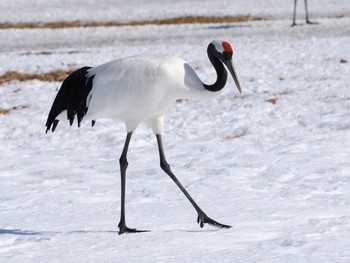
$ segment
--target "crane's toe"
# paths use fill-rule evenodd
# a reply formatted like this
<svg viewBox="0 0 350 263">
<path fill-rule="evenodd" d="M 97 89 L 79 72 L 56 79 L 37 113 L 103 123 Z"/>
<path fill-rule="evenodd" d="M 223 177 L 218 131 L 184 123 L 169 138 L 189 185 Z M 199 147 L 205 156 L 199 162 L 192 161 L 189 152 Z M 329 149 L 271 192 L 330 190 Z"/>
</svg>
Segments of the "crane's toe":
<svg viewBox="0 0 350 263">
<path fill-rule="evenodd" d="M 320 23 L 317 22 L 312 22 L 308 20 L 307 19 L 306 23 L 312 25 L 316 25 Z"/>
<path fill-rule="evenodd" d="M 200 227 L 203 228 L 205 223 L 206 223 L 212 226 L 220 228 L 224 228 L 228 229 L 232 227 L 233 226 L 222 224 L 210 218 L 205 214 L 198 214 L 197 223 L 199 223 Z"/>
<path fill-rule="evenodd" d="M 139 230 L 135 228 L 130 228 L 125 225 L 126 224 L 122 225 L 119 224 L 119 235 L 126 233 L 128 234 L 129 233 L 135 233 L 150 232 L 150 230 Z"/>
</svg>

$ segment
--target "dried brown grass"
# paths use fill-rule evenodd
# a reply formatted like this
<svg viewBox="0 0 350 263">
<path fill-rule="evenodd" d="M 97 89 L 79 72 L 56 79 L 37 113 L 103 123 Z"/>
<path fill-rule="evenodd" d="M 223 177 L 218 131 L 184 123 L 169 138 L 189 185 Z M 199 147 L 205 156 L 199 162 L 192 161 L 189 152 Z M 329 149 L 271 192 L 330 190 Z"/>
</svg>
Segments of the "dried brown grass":
<svg viewBox="0 0 350 263">
<path fill-rule="evenodd" d="M 6 109 L 0 108 L 0 115 L 4 115 L 9 113 L 10 111 L 10 109 Z"/>
<path fill-rule="evenodd" d="M 278 99 L 276 96 L 275 98 L 271 98 L 264 101 L 270 103 L 272 103 L 270 104 L 276 105 L 276 104 L 278 100 Z"/>
<path fill-rule="evenodd" d="M 0 108 L 0 115 L 2 115 L 9 114 L 11 111 L 21 109 L 29 108 L 29 106 L 27 105 L 19 105 L 21 106 L 16 106 L 9 108 Z"/>
<path fill-rule="evenodd" d="M 71 21 L 61 21 L 45 23 L 41 22 L 30 22 L 8 23 L 0 23 L 0 29 L 9 29 L 9 28 L 26 29 L 43 28 L 56 29 L 74 27 L 105 27 L 128 26 L 151 25 L 162 25 L 177 24 L 210 23 L 230 23 L 239 22 L 256 21 L 265 20 L 266 18 L 258 16 L 243 15 L 241 16 L 187 16 L 170 18 L 162 19 L 148 20 L 138 21 L 122 22 L 114 21 L 98 22 L 100 21 L 93 22 Z"/>
<path fill-rule="evenodd" d="M 232 133 L 234 134 L 229 134 L 224 136 L 224 139 L 237 139 L 241 137 L 242 135 L 238 133 Z"/>
<path fill-rule="evenodd" d="M 69 70 L 56 70 L 51 72 L 43 73 L 23 73 L 16 71 L 9 71 L 4 74 L 4 75 L 0 76 L 0 85 L 6 82 L 17 80 L 18 81 L 24 81 L 31 80 L 35 79 L 43 81 L 50 81 L 48 82 L 57 81 L 62 81 L 73 71 Z"/>
</svg>

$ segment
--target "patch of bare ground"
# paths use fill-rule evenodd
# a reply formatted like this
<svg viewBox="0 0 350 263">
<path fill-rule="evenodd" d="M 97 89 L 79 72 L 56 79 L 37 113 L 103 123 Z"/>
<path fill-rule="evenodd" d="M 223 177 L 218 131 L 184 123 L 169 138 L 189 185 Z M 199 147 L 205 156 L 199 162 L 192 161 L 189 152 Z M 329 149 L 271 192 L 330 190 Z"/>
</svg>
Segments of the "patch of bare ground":
<svg viewBox="0 0 350 263">
<path fill-rule="evenodd" d="M 240 22 L 255 21 L 266 20 L 266 18 L 258 16 L 242 15 L 240 16 L 186 16 L 170 18 L 138 21 L 123 22 L 113 21 L 108 21 L 102 22 L 98 21 L 94 22 L 70 21 L 61 21 L 44 23 L 42 22 L 30 22 L 8 23 L 0 23 L 0 29 L 9 29 L 11 28 L 24 29 L 45 28 L 56 29 L 74 27 L 105 27 L 128 26 L 153 25 L 187 24 L 210 23 L 229 23 Z"/>
<path fill-rule="evenodd" d="M 6 82 L 17 80 L 18 81 L 24 81 L 31 80 L 35 79 L 43 81 L 50 81 L 48 82 L 57 81 L 62 81 L 73 71 L 71 70 L 57 70 L 53 71 L 44 73 L 23 73 L 16 71 L 9 71 L 4 74 L 4 75 L 0 76 L 0 85 Z"/>
</svg>

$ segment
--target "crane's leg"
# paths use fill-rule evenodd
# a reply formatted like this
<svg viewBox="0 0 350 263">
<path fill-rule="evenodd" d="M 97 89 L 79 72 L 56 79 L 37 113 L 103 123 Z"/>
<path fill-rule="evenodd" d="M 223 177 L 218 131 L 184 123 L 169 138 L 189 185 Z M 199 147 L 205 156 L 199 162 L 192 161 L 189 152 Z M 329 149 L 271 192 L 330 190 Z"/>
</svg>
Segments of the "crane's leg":
<svg viewBox="0 0 350 263">
<path fill-rule="evenodd" d="M 197 224 L 198 223 L 199 223 L 201 228 L 203 227 L 206 222 L 210 225 L 221 228 L 231 228 L 231 226 L 222 224 L 208 217 L 201 209 L 196 203 L 187 191 L 181 184 L 174 174 L 172 172 L 169 165 L 166 160 L 163 147 L 162 138 L 160 134 L 156 135 L 158 145 L 160 160 L 160 164 L 161 168 L 165 171 L 181 190 L 194 207 L 198 214 Z"/>
<path fill-rule="evenodd" d="M 119 229 L 119 235 L 125 233 L 127 233 L 148 232 L 148 230 L 139 230 L 131 228 L 126 227 L 125 216 L 125 195 L 126 175 L 126 171 L 128 166 L 127 157 L 127 153 L 130 141 L 132 134 L 132 132 L 128 132 L 127 135 L 122 154 L 119 160 L 120 165 L 121 181 L 121 212 L 120 221 L 118 225 Z"/>
<path fill-rule="evenodd" d="M 293 18 L 293 22 L 291 26 L 292 26 L 292 27 L 296 25 L 296 12 L 297 0 L 294 0 L 294 7 Z"/>
<path fill-rule="evenodd" d="M 307 24 L 319 24 L 317 22 L 313 22 L 309 21 L 308 9 L 307 4 L 307 0 L 305 0 L 305 7 L 306 21 Z"/>
</svg>

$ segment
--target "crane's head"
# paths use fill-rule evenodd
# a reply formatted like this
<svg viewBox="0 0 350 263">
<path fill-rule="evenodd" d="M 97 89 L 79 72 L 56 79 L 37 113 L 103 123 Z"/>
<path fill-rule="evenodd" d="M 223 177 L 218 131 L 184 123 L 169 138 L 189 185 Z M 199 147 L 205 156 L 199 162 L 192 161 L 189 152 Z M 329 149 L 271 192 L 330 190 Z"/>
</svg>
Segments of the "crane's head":
<svg viewBox="0 0 350 263">
<path fill-rule="evenodd" d="M 233 49 L 230 44 L 226 41 L 213 40 L 209 45 L 208 48 L 208 53 L 210 48 L 212 53 L 213 51 L 213 55 L 223 62 L 223 63 L 227 68 L 232 76 L 235 83 L 240 93 L 242 93 L 239 81 L 238 80 L 233 64 L 232 59 L 233 53 Z"/>
</svg>

